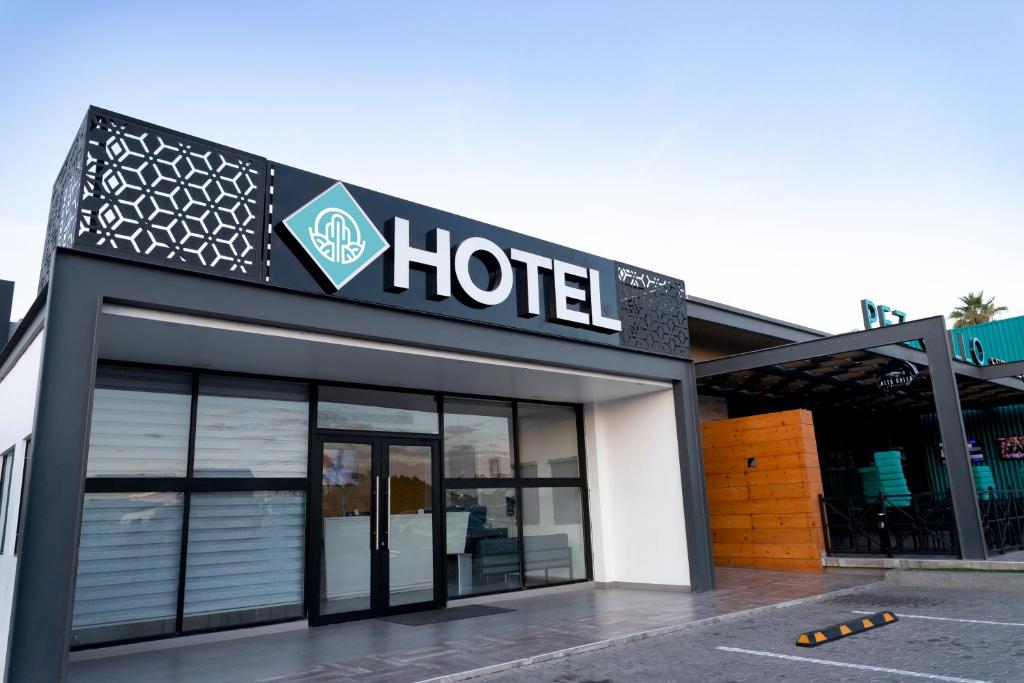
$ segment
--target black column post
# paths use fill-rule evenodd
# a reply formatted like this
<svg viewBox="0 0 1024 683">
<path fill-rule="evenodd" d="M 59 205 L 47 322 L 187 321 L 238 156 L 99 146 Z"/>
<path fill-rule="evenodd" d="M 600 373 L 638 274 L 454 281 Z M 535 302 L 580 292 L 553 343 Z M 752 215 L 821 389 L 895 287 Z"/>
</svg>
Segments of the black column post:
<svg viewBox="0 0 1024 683">
<path fill-rule="evenodd" d="M 74 265 L 56 255 L 49 290 L 45 316 L 44 342 L 33 432 L 33 456 L 30 461 L 29 485 L 24 502 L 24 533 L 16 580 L 9 651 L 8 680 L 23 683 L 53 683 L 64 680 L 68 652 L 93 385 L 94 380 L 99 310 L 101 303 L 90 284 L 76 277 Z"/>
<path fill-rule="evenodd" d="M 684 362 L 683 379 L 673 382 L 678 445 L 691 587 L 693 591 L 699 592 L 714 589 L 714 571 L 701 438 L 694 368 L 692 362 Z"/>
<path fill-rule="evenodd" d="M 950 484 L 950 491 L 961 551 L 963 559 L 985 560 L 988 555 L 966 443 L 967 439 L 949 342 L 942 319 L 937 318 L 930 321 L 924 338 L 936 410 Z"/>
<path fill-rule="evenodd" d="M 13 330 L 10 319 L 12 308 L 14 289 L 14 282 L 4 280 L 0 280 L 0 350 L 3 350 Z"/>
</svg>

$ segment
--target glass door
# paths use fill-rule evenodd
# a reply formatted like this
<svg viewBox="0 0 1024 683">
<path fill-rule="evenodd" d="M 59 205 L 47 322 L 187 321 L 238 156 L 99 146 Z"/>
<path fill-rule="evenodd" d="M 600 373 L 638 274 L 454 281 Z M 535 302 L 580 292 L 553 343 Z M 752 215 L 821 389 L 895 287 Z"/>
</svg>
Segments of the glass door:
<svg viewBox="0 0 1024 683">
<path fill-rule="evenodd" d="M 429 444 L 385 440 L 387 480 L 387 490 L 384 505 L 388 512 L 383 542 L 387 561 L 387 607 L 391 608 L 435 601 L 435 504 L 433 470 L 433 446 Z"/>
<path fill-rule="evenodd" d="M 440 491 L 435 485 L 435 469 L 438 465 L 436 440 L 425 439 L 348 436 L 322 436 L 319 440 L 322 464 L 319 498 L 319 517 L 314 524 L 319 558 L 314 558 L 313 566 L 318 568 L 317 602 L 310 614 L 312 623 L 323 623 L 440 605 L 440 519 L 437 513 Z"/>
</svg>

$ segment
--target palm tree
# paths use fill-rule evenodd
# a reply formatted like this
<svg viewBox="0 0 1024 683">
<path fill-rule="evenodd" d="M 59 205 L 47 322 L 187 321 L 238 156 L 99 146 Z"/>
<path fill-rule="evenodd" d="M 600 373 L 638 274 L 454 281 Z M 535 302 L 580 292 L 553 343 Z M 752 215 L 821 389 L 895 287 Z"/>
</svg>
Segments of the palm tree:
<svg viewBox="0 0 1024 683">
<path fill-rule="evenodd" d="M 960 297 L 961 306 L 956 307 L 949 316 L 954 321 L 954 327 L 959 328 L 989 322 L 999 314 L 1008 310 L 1007 306 L 994 306 L 994 296 L 985 301 L 983 290 L 976 293 L 970 292 L 965 296 Z"/>
</svg>

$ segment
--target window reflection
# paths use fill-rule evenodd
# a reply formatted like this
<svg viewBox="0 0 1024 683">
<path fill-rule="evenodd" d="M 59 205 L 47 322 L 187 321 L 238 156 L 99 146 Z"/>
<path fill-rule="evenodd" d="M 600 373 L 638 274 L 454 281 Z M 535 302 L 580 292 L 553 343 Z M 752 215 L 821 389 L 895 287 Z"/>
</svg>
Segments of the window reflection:
<svg viewBox="0 0 1024 683">
<path fill-rule="evenodd" d="M 578 432 L 576 410 L 570 406 L 548 405 L 520 403 L 518 407 L 519 433 L 519 456 L 521 477 L 558 477 L 573 478 L 579 476 L 578 456 L 579 452 Z"/>
<path fill-rule="evenodd" d="M 388 448 L 390 509 L 390 521 L 388 526 L 389 576 L 389 606 L 395 606 L 429 601 L 434 598 L 434 558 L 432 456 L 433 450 L 430 446 L 390 444 Z"/>
<path fill-rule="evenodd" d="M 372 447 L 367 443 L 325 443 L 323 451 L 322 501 L 321 505 L 323 545 L 321 575 L 323 579 L 320 591 L 320 614 L 330 614 L 369 609 L 371 605 L 371 557 Z"/>
<path fill-rule="evenodd" d="M 431 395 L 339 387 L 323 386 L 319 389 L 317 424 L 319 428 L 361 431 L 377 431 L 398 433 L 438 434 L 438 411 L 435 397 Z"/>
<path fill-rule="evenodd" d="M 97 371 L 93 402 L 87 477 L 184 477 L 186 473 L 192 392 L 192 376 L 186 373 L 106 366 L 100 365 Z"/>
<path fill-rule="evenodd" d="M 202 376 L 200 380 L 196 422 L 195 473 L 196 477 L 305 477 L 307 470 L 309 405 L 306 385 L 218 376 Z"/>
<path fill-rule="evenodd" d="M 460 399 L 446 399 L 444 403 L 445 474 L 446 478 L 506 478 L 512 476 L 512 407 L 510 403 L 495 401 L 472 401 Z"/>
</svg>

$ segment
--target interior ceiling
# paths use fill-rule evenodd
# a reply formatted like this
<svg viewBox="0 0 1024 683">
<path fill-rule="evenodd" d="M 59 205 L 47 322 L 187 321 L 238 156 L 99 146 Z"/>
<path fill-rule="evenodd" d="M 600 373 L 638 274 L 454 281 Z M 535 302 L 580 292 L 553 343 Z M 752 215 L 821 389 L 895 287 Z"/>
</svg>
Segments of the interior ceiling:
<svg viewBox="0 0 1024 683">
<path fill-rule="evenodd" d="M 701 393 L 761 401 L 776 401 L 792 405 L 822 406 L 868 410 L 913 410 L 925 412 L 934 412 L 934 401 L 928 366 L 917 365 L 918 377 L 908 389 L 896 395 L 884 395 L 877 385 L 878 375 L 895 359 L 867 351 L 853 351 L 698 379 L 698 388 Z M 1024 393 L 1010 387 L 957 375 L 957 381 L 962 408 L 985 408 L 1024 402 Z"/>
<path fill-rule="evenodd" d="M 99 355 L 102 359 L 304 379 L 502 397 L 580 403 L 618 399 L 666 390 L 671 386 L 664 382 L 597 373 L 453 353 L 448 353 L 401 345 L 298 332 L 276 328 L 111 306 L 104 309 L 100 324 Z"/>
</svg>

